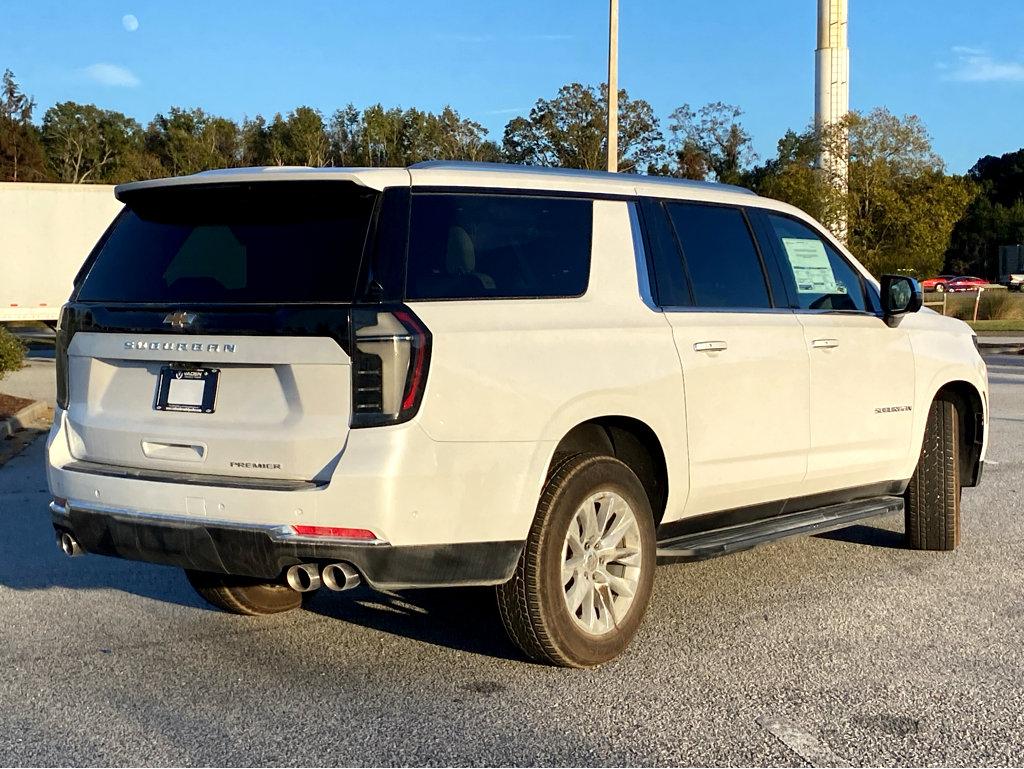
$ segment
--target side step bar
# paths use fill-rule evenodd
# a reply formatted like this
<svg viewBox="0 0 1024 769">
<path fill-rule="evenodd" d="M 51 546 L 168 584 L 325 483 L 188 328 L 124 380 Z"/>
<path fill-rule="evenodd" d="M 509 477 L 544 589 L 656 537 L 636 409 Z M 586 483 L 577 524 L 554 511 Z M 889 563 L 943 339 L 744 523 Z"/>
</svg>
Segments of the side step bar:
<svg viewBox="0 0 1024 769">
<path fill-rule="evenodd" d="M 752 548 L 758 545 L 788 537 L 819 533 L 842 527 L 859 520 L 904 510 L 902 497 L 884 496 L 812 509 L 807 511 L 786 514 L 743 524 L 689 534 L 657 542 L 658 562 L 698 561 Z"/>
</svg>

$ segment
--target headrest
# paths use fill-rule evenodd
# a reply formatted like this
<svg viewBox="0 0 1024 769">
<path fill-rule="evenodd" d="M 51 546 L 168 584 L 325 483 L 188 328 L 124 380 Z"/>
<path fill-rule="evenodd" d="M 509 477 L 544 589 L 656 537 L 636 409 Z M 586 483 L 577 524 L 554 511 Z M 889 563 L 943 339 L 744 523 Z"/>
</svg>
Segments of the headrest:
<svg viewBox="0 0 1024 769">
<path fill-rule="evenodd" d="M 462 275 L 474 273 L 476 265 L 474 244 L 466 230 L 460 226 L 451 226 L 448 233 L 446 260 L 446 269 L 449 275 Z"/>
</svg>

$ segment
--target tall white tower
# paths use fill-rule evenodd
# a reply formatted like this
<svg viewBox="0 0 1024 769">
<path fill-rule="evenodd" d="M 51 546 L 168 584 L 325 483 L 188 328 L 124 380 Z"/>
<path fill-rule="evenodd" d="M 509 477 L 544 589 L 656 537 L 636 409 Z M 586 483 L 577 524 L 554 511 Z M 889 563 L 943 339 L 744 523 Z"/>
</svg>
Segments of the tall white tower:
<svg viewBox="0 0 1024 769">
<path fill-rule="evenodd" d="M 818 42 L 816 54 L 816 86 L 815 119 L 819 128 L 846 116 L 849 110 L 849 68 L 848 29 L 848 0 L 818 0 Z"/>
<path fill-rule="evenodd" d="M 818 39 L 816 61 L 815 125 L 820 130 L 844 118 L 849 113 L 849 71 L 850 57 L 848 45 L 848 0 L 818 0 Z M 818 163 L 837 189 L 844 192 L 848 189 L 848 146 L 845 140 L 823 149 Z M 829 222 L 835 235 L 845 242 L 847 235 L 847 220 L 844 213 L 836 212 L 834 221 Z"/>
</svg>

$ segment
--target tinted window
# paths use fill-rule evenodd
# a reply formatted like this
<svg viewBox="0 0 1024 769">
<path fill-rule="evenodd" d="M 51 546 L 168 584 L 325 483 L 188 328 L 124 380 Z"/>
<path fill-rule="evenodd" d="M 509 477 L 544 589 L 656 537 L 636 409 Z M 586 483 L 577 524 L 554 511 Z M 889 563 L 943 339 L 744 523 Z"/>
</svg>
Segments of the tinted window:
<svg viewBox="0 0 1024 769">
<path fill-rule="evenodd" d="M 655 291 L 658 304 L 663 307 L 683 307 L 692 305 L 688 282 L 685 277 L 677 240 L 663 205 L 661 201 L 645 198 L 640 200 L 640 209 L 643 215 L 644 233 L 644 244 L 649 264 L 652 269 L 652 287 Z"/>
<path fill-rule="evenodd" d="M 786 278 L 792 281 L 791 285 L 802 309 L 865 311 L 868 307 L 860 274 L 829 244 L 810 228 L 797 220 L 774 214 L 766 214 L 777 239 L 782 265 Z"/>
<path fill-rule="evenodd" d="M 406 294 L 408 299 L 510 298 L 576 296 L 585 293 L 589 276 L 593 204 L 590 200 L 492 195 L 444 194 L 413 194 Z"/>
<path fill-rule="evenodd" d="M 137 191 L 106 240 L 101 245 L 79 291 L 80 300 L 170 303 L 226 302 L 258 302 L 273 303 L 352 301 L 375 193 L 348 184 L 332 183 L 260 183 L 256 184 L 184 188 L 162 188 Z"/>
<path fill-rule="evenodd" d="M 668 203 L 667 207 L 682 249 L 694 296 L 694 303 L 700 307 L 731 308 L 768 308 L 771 304 L 760 260 L 744 216 L 738 208 L 678 203 Z"/>
</svg>

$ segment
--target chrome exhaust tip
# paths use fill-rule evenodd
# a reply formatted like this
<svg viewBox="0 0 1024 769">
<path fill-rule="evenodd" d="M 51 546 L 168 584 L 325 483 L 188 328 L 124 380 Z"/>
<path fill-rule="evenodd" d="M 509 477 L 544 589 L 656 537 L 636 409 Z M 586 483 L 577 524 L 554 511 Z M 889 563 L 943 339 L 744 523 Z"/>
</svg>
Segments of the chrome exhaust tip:
<svg viewBox="0 0 1024 769">
<path fill-rule="evenodd" d="M 67 557 L 76 557 L 84 554 L 84 551 L 77 540 L 68 532 L 65 531 L 57 533 L 57 544 Z"/>
<path fill-rule="evenodd" d="M 286 573 L 286 579 L 289 587 L 298 592 L 308 592 L 316 590 L 321 586 L 321 579 L 318 567 L 314 564 L 299 564 L 289 568 Z"/>
<path fill-rule="evenodd" d="M 322 577 L 323 585 L 333 591 L 342 591 L 354 588 L 361 584 L 361 578 L 357 570 L 350 564 L 343 562 L 326 565 L 322 571 Z"/>
</svg>

